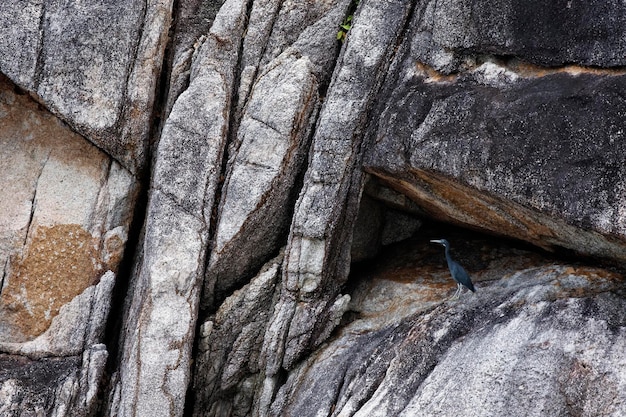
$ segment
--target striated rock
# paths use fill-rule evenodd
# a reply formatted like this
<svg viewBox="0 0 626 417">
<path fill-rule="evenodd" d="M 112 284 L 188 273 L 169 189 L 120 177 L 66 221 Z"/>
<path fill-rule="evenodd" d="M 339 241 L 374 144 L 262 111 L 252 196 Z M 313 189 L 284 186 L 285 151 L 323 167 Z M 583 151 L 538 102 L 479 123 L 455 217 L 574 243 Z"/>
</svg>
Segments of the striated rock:
<svg viewBox="0 0 626 417">
<path fill-rule="evenodd" d="M 296 1 L 283 2 L 274 0 L 253 1 L 246 35 L 243 42 L 242 49 L 238 112 L 242 110 L 249 97 L 253 85 L 269 64 L 290 48 L 295 53 L 307 57 L 310 62 L 318 84 L 321 90 L 327 86 L 334 68 L 339 45 L 336 41 L 336 29 L 346 13 L 350 2 L 346 0 L 334 2 L 322 1 L 318 2 Z"/>
<path fill-rule="evenodd" d="M 304 186 L 297 203 L 285 257 L 283 277 L 283 292 L 274 313 L 266 339 L 269 344 L 264 347 L 265 354 L 273 357 L 267 359 L 267 375 L 275 375 L 281 367 L 290 370 L 301 357 L 328 336 L 343 314 L 348 298 L 339 294 L 340 287 L 347 277 L 349 263 L 351 234 L 356 214 L 358 198 L 361 190 L 362 175 L 358 168 L 361 156 L 361 121 L 376 93 L 378 77 L 393 52 L 393 44 L 409 11 L 407 4 L 399 2 L 374 2 L 362 4 L 358 14 L 361 24 L 355 24 L 341 56 L 320 115 L 313 141 L 309 166 L 304 179 Z M 371 47 L 372 38 L 379 47 Z"/>
<path fill-rule="evenodd" d="M 146 161 L 153 102 L 171 17 L 172 0 L 154 0 L 147 2 L 132 0 L 106 4 L 96 1 L 73 3 L 54 0 L 38 1 L 30 0 L 26 2 L 7 2 L 0 13 L 0 70 L 21 87 L 35 94 L 49 109 L 119 161 L 129 170 L 136 172 L 142 169 Z"/>
<path fill-rule="evenodd" d="M 474 241 L 473 252 L 464 255 L 480 259 L 482 269 L 471 269 L 479 291 L 462 295 L 461 300 L 442 302 L 442 297 L 452 294 L 454 285 L 440 256 L 439 266 L 412 267 L 407 261 L 387 260 L 396 265 L 394 275 L 381 268 L 358 284 L 350 308 L 360 314 L 331 341 L 295 369 L 279 392 L 272 408 L 272 415 L 314 416 L 326 411 L 333 416 L 408 416 L 417 414 L 434 415 L 557 415 L 568 414 L 595 415 L 599 409 L 611 416 L 625 412 L 620 387 L 626 384 L 620 350 L 625 341 L 626 317 L 623 313 L 624 298 L 619 292 L 624 277 L 606 270 L 558 264 L 530 255 L 504 248 L 494 249 Z M 425 254 L 429 251 L 412 245 L 414 253 Z"/>
<path fill-rule="evenodd" d="M 322 0 L 162 0 L 116 2 L 7 1 L 0 12 L 0 155 L 0 412 L 1 416 L 204 416 L 615 415 L 624 414 L 624 271 L 551 258 L 455 231 L 445 222 L 516 239 L 547 249 L 610 259 L 615 265 L 625 260 L 626 223 L 623 114 L 625 5 L 617 1 L 518 3 L 507 1 Z M 453 254 L 471 273 L 478 292 L 448 301 L 454 290 L 442 251 L 425 242 L 444 236 L 452 242 Z M 138 178 L 145 178 L 150 168 L 146 197 L 134 214 Z M 145 223 L 126 249 L 132 215 Z M 339 24 L 353 25 L 339 42 Z M 111 307 L 116 322 L 105 324 Z"/>
<path fill-rule="evenodd" d="M 307 57 L 298 58 L 295 54 L 285 53 L 275 60 L 272 65 L 257 81 L 237 132 L 239 145 L 230 161 L 230 168 L 222 189 L 222 199 L 219 210 L 215 242 L 206 274 L 204 296 L 208 298 L 205 302 L 210 303 L 212 297 L 227 292 L 257 269 L 264 260 L 273 254 L 286 233 L 291 221 L 290 217 L 294 197 L 292 190 L 302 169 L 309 143 L 312 123 L 315 119 L 318 102 L 318 85 Z"/>
<path fill-rule="evenodd" d="M 274 298 L 279 294 L 280 266 L 282 262 L 282 255 L 265 265 L 261 272 L 246 285 L 235 292 L 223 302 L 220 308 L 212 319 L 202 324 L 200 330 L 196 371 L 194 386 L 196 397 L 194 408 L 194 416 L 242 416 L 253 414 L 252 405 L 255 389 L 246 389 L 246 384 L 257 388 L 261 380 L 259 358 L 265 332 L 269 319 Z M 233 396 L 233 391 L 239 394 Z"/>
<path fill-rule="evenodd" d="M 107 352 L 103 344 L 97 344 L 90 347 L 80 356 L 72 356 L 40 359 L 35 361 L 19 356 L 0 354 L 0 414 L 9 417 L 24 417 L 44 415 L 58 417 L 82 416 L 93 415 L 97 406 L 97 398 L 107 358 Z"/>
<path fill-rule="evenodd" d="M 368 127 L 368 136 L 372 142 L 364 161 L 364 168 L 389 186 L 409 196 L 435 218 L 526 240 L 544 248 L 564 247 L 584 254 L 623 260 L 626 217 L 620 208 L 626 196 L 621 120 L 626 103 L 618 93 L 625 79 L 621 70 L 594 70 L 572 65 L 553 70 L 532 65 L 519 59 L 500 59 L 485 54 L 494 52 L 488 44 L 465 45 L 465 56 L 462 61 L 447 60 L 459 74 L 447 75 L 445 60 L 438 61 L 422 49 L 433 39 L 439 39 L 437 25 L 427 25 L 440 12 L 463 19 L 461 2 L 445 2 L 433 7 L 419 6 L 413 16 L 413 21 L 385 83 L 376 112 L 380 117 Z M 506 39 L 514 35 L 515 42 L 504 41 L 497 53 L 530 59 L 516 49 L 516 42 L 525 43 L 525 35 L 500 28 L 493 32 Z M 619 38 L 606 34 L 597 38 L 598 45 L 612 45 Z M 535 42 L 533 56 L 557 57 Z M 590 51 L 587 43 L 576 39 L 580 51 Z M 562 5 L 553 4 L 551 13 L 558 13 Z M 576 57 L 576 65 L 589 63 L 581 57 Z M 480 36 L 470 30 L 465 26 L 469 37 Z M 478 16 L 490 8 L 475 9 Z"/>
<path fill-rule="evenodd" d="M 111 394 L 109 415 L 182 415 L 187 387 L 190 380 L 191 354 L 207 248 L 211 212 L 220 173 L 222 154 L 228 138 L 229 118 L 239 43 L 243 32 L 247 4 L 238 0 L 229 0 L 217 15 L 208 37 L 200 48 L 192 66 L 189 88 L 178 98 L 166 123 L 158 147 L 146 217 L 144 242 L 132 284 L 133 293 L 127 304 L 125 332 L 121 342 L 122 356 L 115 386 Z"/>
<path fill-rule="evenodd" d="M 626 198 L 626 175 L 620 115 L 626 110 L 626 101 L 617 93 L 626 79 L 622 75 L 557 74 L 528 78 L 516 74 L 512 81 L 497 85 L 485 84 L 478 69 L 463 78 L 431 83 L 423 72 L 395 85 L 380 123 L 371 132 L 377 143 L 370 149 L 365 164 L 366 169 L 382 178 L 386 183 L 410 196 L 434 217 L 523 239 L 546 248 L 561 246 L 586 254 L 623 260 L 626 234 L 626 217 L 619 207 Z M 405 67 L 414 64 L 407 58 Z"/>
<path fill-rule="evenodd" d="M 164 120 L 169 115 L 174 104 L 179 96 L 189 85 L 189 76 L 193 54 L 203 41 L 203 37 L 208 32 L 219 9 L 224 4 L 223 0 L 206 1 L 202 0 L 180 0 L 174 12 L 176 15 L 174 25 L 170 30 L 172 37 L 170 47 L 169 68 L 165 67 L 163 71 L 169 71 L 168 83 L 166 91 L 167 99 L 163 109 L 159 109 Z"/>
</svg>

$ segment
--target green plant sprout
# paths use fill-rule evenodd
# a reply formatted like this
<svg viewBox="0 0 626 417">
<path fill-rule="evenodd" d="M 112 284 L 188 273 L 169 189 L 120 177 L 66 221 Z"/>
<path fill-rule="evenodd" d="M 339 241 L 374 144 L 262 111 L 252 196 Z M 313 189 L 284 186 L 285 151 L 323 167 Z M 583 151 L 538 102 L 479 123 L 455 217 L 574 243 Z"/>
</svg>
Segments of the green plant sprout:
<svg viewBox="0 0 626 417">
<path fill-rule="evenodd" d="M 344 43 L 348 32 L 349 32 L 352 26 L 352 22 L 354 13 L 355 12 L 360 0 L 352 0 L 348 13 L 348 15 L 339 26 L 339 31 L 337 32 L 336 39 Z"/>
<path fill-rule="evenodd" d="M 352 14 L 346 17 L 343 22 L 339 26 L 340 29 L 337 33 L 337 40 L 341 41 L 342 43 L 345 42 L 346 37 L 348 32 L 351 29 L 353 16 Z"/>
</svg>

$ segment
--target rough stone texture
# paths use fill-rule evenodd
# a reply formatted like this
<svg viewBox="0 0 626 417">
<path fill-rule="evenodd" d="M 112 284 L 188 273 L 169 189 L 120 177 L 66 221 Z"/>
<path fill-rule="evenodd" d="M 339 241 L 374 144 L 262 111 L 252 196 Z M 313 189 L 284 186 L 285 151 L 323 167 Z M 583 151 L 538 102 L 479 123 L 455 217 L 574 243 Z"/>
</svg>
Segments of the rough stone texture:
<svg viewBox="0 0 626 417">
<path fill-rule="evenodd" d="M 272 415 L 316 416 L 322 413 L 333 416 L 495 415 L 621 415 L 624 411 L 624 361 L 621 353 L 626 342 L 626 320 L 621 275 L 607 270 L 559 264 L 506 246 L 492 247 L 484 241 L 467 242 L 467 250 L 453 252 L 468 263 L 478 289 L 476 294 L 464 293 L 460 300 L 442 301 L 454 288 L 440 251 L 425 248 L 427 240 L 423 239 L 408 250 L 400 249 L 402 259 L 389 257 L 384 266 L 354 278 L 359 280 L 350 308 L 356 316 L 336 337 L 294 370 L 279 392 L 272 409 Z M 415 260 L 422 266 L 415 268 Z"/>
<path fill-rule="evenodd" d="M 0 336 L 3 342 L 19 343 L 34 339 L 45 331 L 63 306 L 98 281 L 107 270 L 116 271 L 122 255 L 128 232 L 136 187 L 135 179 L 124 169 L 92 145 L 70 130 L 4 79 L 0 83 L 0 201 L 0 271 L 2 275 L 2 287 L 0 291 Z M 95 302 L 108 303 L 110 294 L 106 292 Z M 93 326 L 103 325 L 96 322 L 95 316 Z"/>
<path fill-rule="evenodd" d="M 0 351 L 15 354 L 36 358 L 55 356 L 73 356 L 82 354 L 88 347 L 99 343 L 103 340 L 105 324 L 109 313 L 112 292 L 115 281 L 115 275 L 109 270 L 100 280 L 99 284 L 91 286 L 60 308 L 58 314 L 53 319 L 47 330 L 33 340 L 22 343 L 13 343 L 0 341 Z"/>
<path fill-rule="evenodd" d="M 556 260 L 462 234 L 423 216 L 522 240 L 547 249 L 562 248 L 623 263 L 626 236 L 624 134 L 625 5 L 620 2 L 537 2 L 442 0 L 339 0 L 240 0 L 119 2 L 7 1 L 0 12 L 0 71 L 100 149 L 94 149 L 12 86 L 0 88 L 0 352 L 0 415 L 100 416 L 443 415 L 624 415 L 624 278 L 621 272 Z M 142 233 L 127 253 L 135 251 L 135 263 L 115 275 L 125 244 L 136 181 L 129 172 L 142 173 L 148 148 L 154 150 Z M 453 244 L 453 255 L 472 273 L 478 293 L 447 301 L 454 290 L 441 249 L 427 244 L 427 239 L 447 237 Z M 348 13 L 354 16 L 344 44 L 336 40 L 337 30 Z M 111 324 L 102 336 L 111 296 L 121 331 Z"/>
<path fill-rule="evenodd" d="M 171 30 L 170 59 L 169 68 L 165 68 L 164 71 L 169 70 L 169 78 L 166 92 L 167 99 L 163 109 L 156 109 L 161 111 L 161 116 L 166 119 L 178 97 L 189 85 L 189 76 L 193 54 L 203 41 L 203 37 L 208 32 L 219 9 L 223 4 L 224 0 L 179 0 L 175 11 L 175 26 Z"/>
<path fill-rule="evenodd" d="M 606 75 L 554 73 L 539 77 L 526 77 L 490 63 L 489 71 L 510 72 L 508 82 L 488 76 L 488 83 L 484 79 L 487 63 L 464 76 L 447 81 L 424 83 L 426 74 L 418 72 L 399 81 L 394 87 L 380 121 L 372 132 L 377 142 L 368 155 L 365 165 L 367 170 L 381 177 L 390 185 L 410 196 L 437 217 L 523 239 L 544 247 L 561 246 L 591 255 L 625 260 L 624 244 L 614 238 L 626 239 L 626 215 L 621 207 L 626 199 L 626 163 L 622 124 L 626 102 L 619 92 L 626 81 L 623 75 Z M 407 58 L 403 66 L 410 73 L 411 58 Z"/>
<path fill-rule="evenodd" d="M 384 67 L 393 51 L 392 46 L 409 12 L 409 5 L 404 2 L 382 2 L 362 3 L 358 13 L 360 24 L 354 25 L 331 82 L 313 140 L 310 160 L 303 187 L 296 206 L 284 263 L 283 289 L 268 331 L 264 353 L 268 356 L 266 373 L 274 377 L 281 368 L 290 369 L 307 352 L 326 338 L 340 319 L 349 297 L 339 294 L 340 287 L 347 277 L 350 252 L 351 231 L 356 215 L 356 203 L 361 190 L 362 174 L 356 167 L 360 165 L 361 151 L 360 119 L 364 118 L 377 89 L 377 75 Z M 373 32 L 377 46 L 371 46 Z"/>
<path fill-rule="evenodd" d="M 137 192 L 137 181 L 127 170 L 67 127 L 5 78 L 0 76 L 0 271 L 0 386 L 0 416 L 85 416 L 95 411 L 108 355 L 106 346 L 102 344 L 111 301 L 115 277 L 126 243 Z"/>
<path fill-rule="evenodd" d="M 246 103 L 253 85 L 268 64 L 273 66 L 272 61 L 288 49 L 307 57 L 310 62 L 320 88 L 327 86 L 336 62 L 338 44 L 335 39 L 336 29 L 346 14 L 349 4 L 348 0 L 311 2 L 299 0 L 295 1 L 261 0 L 253 2 L 246 35 L 243 41 L 242 52 L 238 110 L 241 111 Z"/>
<path fill-rule="evenodd" d="M 85 350 L 82 356 L 72 356 L 40 359 L 35 361 L 19 356 L 0 354 L 0 415 L 10 417 L 24 417 L 39 416 L 68 417 L 92 415 L 96 411 L 99 391 L 107 358 L 106 345 L 96 344 Z"/>
<path fill-rule="evenodd" d="M 68 2 L 60 0 L 43 0 L 15 1 L 11 0 L 3 3 L 0 21 L 0 70 L 18 85 L 35 94 L 54 113 L 134 172 L 142 168 L 146 160 L 155 90 L 171 17 L 172 0 L 154 0 L 147 2 L 132 0 L 105 3 L 95 0 L 80 2 Z"/>
<path fill-rule="evenodd" d="M 216 17 L 210 32 L 196 55 L 191 71 L 189 88 L 178 98 L 166 123 L 158 146 L 146 221 L 144 242 L 133 284 L 133 293 L 128 304 L 120 370 L 111 397 L 109 415 L 182 415 L 187 387 L 190 380 L 190 362 L 207 247 L 211 212 L 220 173 L 222 154 L 228 137 L 229 117 L 240 39 L 243 34 L 247 3 L 239 0 L 228 0 Z"/>
<path fill-rule="evenodd" d="M 619 0 L 578 2 L 562 0 L 552 2 L 532 1 L 522 3 L 514 0 L 445 0 L 424 2 L 429 13 L 425 13 L 422 25 L 428 27 L 434 44 L 450 53 L 468 50 L 472 52 L 516 56 L 537 64 L 552 66 L 562 65 L 574 62 L 584 65 L 609 67 L 614 66 L 623 66 L 626 62 L 626 5 Z"/>
<path fill-rule="evenodd" d="M 252 414 L 253 397 L 261 379 L 259 373 L 260 369 L 259 356 L 263 342 L 263 338 L 269 319 L 274 299 L 279 293 L 280 268 L 282 261 L 282 254 L 265 266 L 257 276 L 223 302 L 214 317 L 203 323 L 200 331 L 197 360 L 197 371 L 194 386 L 196 397 L 194 408 L 194 416 L 243 416 Z"/>
<path fill-rule="evenodd" d="M 318 84 L 307 56 L 299 58 L 295 53 L 285 53 L 275 60 L 272 65 L 257 81 L 237 132 L 239 145 L 230 162 L 230 170 L 223 186 L 215 242 L 207 271 L 204 295 L 208 300 L 227 292 L 257 269 L 266 258 L 273 253 L 286 233 L 291 221 L 290 215 L 294 198 L 291 191 L 302 169 L 309 143 L 312 124 L 317 113 L 318 97 Z"/>
</svg>

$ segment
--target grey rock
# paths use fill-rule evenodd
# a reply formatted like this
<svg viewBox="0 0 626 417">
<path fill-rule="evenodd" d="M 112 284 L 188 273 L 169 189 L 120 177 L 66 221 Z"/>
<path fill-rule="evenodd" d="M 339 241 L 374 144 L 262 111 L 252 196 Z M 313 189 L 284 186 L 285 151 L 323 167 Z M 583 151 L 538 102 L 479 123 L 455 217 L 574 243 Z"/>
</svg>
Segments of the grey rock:
<svg viewBox="0 0 626 417">
<path fill-rule="evenodd" d="M 207 38 L 199 49 L 192 66 L 189 87 L 179 96 L 165 125 L 157 150 L 151 195 L 148 203 L 144 242 L 132 283 L 133 293 L 127 305 L 125 333 L 121 342 L 121 365 L 115 386 L 112 390 L 108 412 L 112 415 L 182 415 L 191 369 L 191 355 L 207 248 L 211 212 L 220 173 L 223 151 L 228 137 L 229 117 L 240 39 L 243 32 L 247 6 L 245 1 L 228 0 L 217 15 Z"/>
<path fill-rule="evenodd" d="M 259 357 L 274 298 L 279 292 L 280 267 L 282 262 L 282 255 L 265 265 L 261 272 L 248 283 L 225 300 L 213 318 L 202 325 L 196 366 L 194 416 L 250 415 L 256 384 L 256 377 L 260 370 Z M 233 395 L 233 390 L 236 386 L 237 396 Z M 245 389 L 239 389 L 240 383 Z M 236 411 L 238 407 L 244 409 Z M 241 406 L 248 403 L 247 407 Z"/>
<path fill-rule="evenodd" d="M 193 54 L 202 42 L 203 37 L 208 32 L 219 9 L 224 4 L 223 0 L 204 1 L 200 0 L 183 0 L 178 2 L 175 12 L 175 19 L 170 48 L 169 68 L 164 68 L 164 72 L 169 70 L 166 101 L 161 112 L 161 117 L 165 120 L 169 115 L 174 104 L 180 95 L 189 85 L 189 76 Z"/>
<path fill-rule="evenodd" d="M 332 340 L 296 367 L 278 393 L 272 409 L 272 415 L 316 416 L 323 410 L 333 416 L 407 416 L 423 413 L 430 415 L 567 415 L 574 412 L 594 416 L 599 408 L 611 415 L 618 415 L 624 411 L 619 387 L 624 384 L 620 346 L 624 343 L 626 316 L 622 313 L 624 300 L 619 291 L 620 274 L 596 268 L 578 268 L 498 248 L 492 252 L 482 270 L 472 270 L 478 289 L 477 295 L 463 294 L 460 301 L 441 301 L 446 294 L 440 283 L 447 282 L 450 289 L 455 287 L 443 262 L 437 267 L 410 268 L 415 280 L 403 281 L 384 270 L 361 281 L 353 296 L 351 308 L 360 314 Z M 500 273 L 498 280 L 482 281 L 494 272 Z M 526 264 L 513 266 L 505 258 Z"/>
<path fill-rule="evenodd" d="M 549 2 L 534 1 L 522 3 L 508 0 L 492 1 L 447 0 L 432 2 L 432 40 L 438 45 L 449 50 L 469 50 L 475 53 L 487 53 L 520 57 L 525 60 L 541 65 L 554 66 L 572 63 L 607 67 L 624 65 L 626 46 L 625 36 L 626 6 L 621 1 L 597 1 L 577 3 L 567 1 Z"/>
<path fill-rule="evenodd" d="M 354 226 L 351 253 L 351 258 L 352 262 L 357 262 L 372 258 L 378 253 L 382 245 L 381 238 L 384 222 L 385 213 L 384 209 L 380 203 L 365 195 L 363 195 L 360 201 L 360 205 L 356 222 Z"/>
<path fill-rule="evenodd" d="M 546 248 L 561 246 L 589 255 L 624 260 L 623 242 L 626 237 L 626 218 L 619 208 L 626 195 L 621 119 L 626 103 L 618 93 L 625 79 L 622 74 L 606 75 L 556 73 L 531 77 L 492 64 L 481 71 L 475 71 L 449 81 L 428 82 L 422 72 L 395 82 L 383 115 L 371 134 L 379 139 L 366 156 L 365 169 L 379 176 L 389 185 L 402 190 L 436 217 L 524 239 Z M 409 56 L 403 66 L 413 65 Z M 514 74 L 502 78 L 503 71 Z"/>
<path fill-rule="evenodd" d="M 304 185 L 296 206 L 284 263 L 283 290 L 269 330 L 275 333 L 265 351 L 275 356 L 268 364 L 267 375 L 275 375 L 277 360 L 282 362 L 282 368 L 289 369 L 329 333 L 343 313 L 341 306 L 347 306 L 347 299 L 339 293 L 340 286 L 345 281 L 349 267 L 351 233 L 358 207 L 358 197 L 361 191 L 362 174 L 359 170 L 361 154 L 360 130 L 369 105 L 377 91 L 378 74 L 383 71 L 393 51 L 393 45 L 409 12 L 409 5 L 401 2 L 368 2 L 361 5 L 330 85 L 329 92 L 321 112 L 313 140 L 309 166 L 304 179 Z"/>
<path fill-rule="evenodd" d="M 295 196 L 292 190 L 302 169 L 309 146 L 312 124 L 317 114 L 318 100 L 318 84 L 307 57 L 299 57 L 293 53 L 285 52 L 258 78 L 237 132 L 239 145 L 235 154 L 231 156 L 228 173 L 223 186 L 214 244 L 206 275 L 204 295 L 208 304 L 213 297 L 226 293 L 257 270 L 264 261 L 274 253 L 287 232 Z"/>
<path fill-rule="evenodd" d="M 0 46 L 0 70 L 20 86 L 36 95 L 49 109 L 119 161 L 132 172 L 140 171 L 145 164 L 153 102 L 171 17 L 172 0 L 155 0 L 147 3 L 131 0 L 103 5 L 97 1 L 71 3 L 53 0 L 41 1 L 33 0 L 25 2 L 10 1 L 4 5 L 0 18 L 1 37 Z"/>
<path fill-rule="evenodd" d="M 399 211 L 389 210 L 385 212 L 384 225 L 380 239 L 383 246 L 385 246 L 402 241 L 409 238 L 415 234 L 422 225 L 422 221 L 418 218 Z"/>
<path fill-rule="evenodd" d="M 14 417 L 49 416 L 56 417 L 74 417 L 92 415 L 96 410 L 98 404 L 96 395 L 99 391 L 108 355 L 104 344 L 97 344 L 87 348 L 81 356 L 72 356 L 40 359 L 35 361 L 19 356 L 0 354 L 0 412 L 3 416 Z"/>
<path fill-rule="evenodd" d="M 320 88 L 327 86 L 334 67 L 339 45 L 335 38 L 337 29 L 347 11 L 350 1 L 343 0 L 336 2 L 321 2 L 291 1 L 283 2 L 271 0 L 253 2 L 247 32 L 243 44 L 240 79 L 238 113 L 242 110 L 249 96 L 253 84 L 268 65 L 273 66 L 272 61 L 289 49 L 295 53 L 308 57 Z"/>
<path fill-rule="evenodd" d="M 619 1 L 557 2 L 361 0 L 344 44 L 336 40 L 337 28 L 352 8 L 351 1 L 197 0 L 126 1 L 111 4 L 33 0 L 6 3 L 0 13 L 0 71 L 104 152 L 86 143 L 3 79 L 0 83 L 0 415 L 87 416 L 280 416 L 533 415 L 621 415 L 625 412 L 623 350 L 626 322 L 621 272 L 551 260 L 527 252 L 456 236 L 436 236 L 426 217 L 529 242 L 550 250 L 565 248 L 581 254 L 624 261 L 626 230 L 623 119 L 625 7 Z M 126 243 L 139 175 L 149 157 L 151 173 L 144 223 L 132 268 L 114 278 Z M 435 236 L 452 240 L 454 255 L 471 273 L 478 292 L 447 301 L 454 290 L 441 248 L 416 244 Z M 120 338 L 106 371 L 105 321 L 113 293 L 118 293 Z M 371 257 L 385 244 L 385 256 L 350 271 L 352 262 Z M 118 342 L 111 322 L 106 343 Z"/>
<path fill-rule="evenodd" d="M 422 214 L 417 205 L 405 196 L 383 186 L 379 184 L 371 185 L 376 180 L 368 180 L 365 186 L 364 192 L 361 197 L 359 209 L 353 231 L 353 237 L 351 251 L 351 262 L 358 262 L 374 258 L 380 251 L 382 247 L 410 238 L 422 226 L 422 221 L 416 216 L 416 212 Z M 397 211 L 396 206 L 402 209 Z"/>
</svg>

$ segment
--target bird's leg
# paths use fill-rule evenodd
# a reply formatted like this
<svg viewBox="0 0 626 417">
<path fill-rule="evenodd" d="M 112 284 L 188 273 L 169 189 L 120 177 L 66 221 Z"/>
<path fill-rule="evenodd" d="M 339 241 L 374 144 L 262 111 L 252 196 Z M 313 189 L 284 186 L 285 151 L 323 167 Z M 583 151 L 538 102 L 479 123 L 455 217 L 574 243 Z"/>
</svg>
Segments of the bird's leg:
<svg viewBox="0 0 626 417">
<path fill-rule="evenodd" d="M 457 283 L 457 288 L 454 294 L 451 298 L 452 299 L 457 299 L 459 298 L 460 288 L 460 284 Z"/>
</svg>

